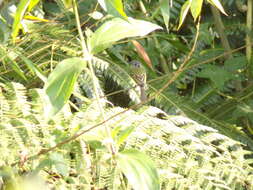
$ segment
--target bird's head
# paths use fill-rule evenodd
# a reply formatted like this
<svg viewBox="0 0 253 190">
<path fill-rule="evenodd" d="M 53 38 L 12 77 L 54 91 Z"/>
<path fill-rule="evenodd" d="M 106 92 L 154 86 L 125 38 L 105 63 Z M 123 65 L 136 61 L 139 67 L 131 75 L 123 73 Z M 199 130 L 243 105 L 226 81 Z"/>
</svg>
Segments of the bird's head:
<svg viewBox="0 0 253 190">
<path fill-rule="evenodd" d="M 141 67 L 141 63 L 139 61 L 135 60 L 134 60 L 130 62 L 131 65 L 135 67 L 140 68 Z"/>
</svg>

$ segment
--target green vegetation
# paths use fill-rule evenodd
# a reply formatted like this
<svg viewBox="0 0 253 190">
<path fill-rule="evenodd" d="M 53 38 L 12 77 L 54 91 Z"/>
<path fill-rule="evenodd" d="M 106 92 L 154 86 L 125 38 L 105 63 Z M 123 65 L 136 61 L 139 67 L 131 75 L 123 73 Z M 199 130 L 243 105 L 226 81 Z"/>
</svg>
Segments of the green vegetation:
<svg viewBox="0 0 253 190">
<path fill-rule="evenodd" d="M 248 190 L 253 189 L 253 170 L 252 166 L 253 132 L 252 35 L 252 0 L 225 0 L 221 2 L 217 0 L 158 0 L 125 0 L 101 0 L 97 1 L 87 0 L 8 0 L 0 2 L 0 185 L 0 189 L 7 190 L 52 189 L 89 189 L 96 190 L 117 189 L 154 190 L 217 189 Z M 149 97 L 143 102 L 140 98 L 140 88 L 131 74 L 129 62 L 137 59 L 146 70 L 147 78 L 146 93 Z"/>
</svg>

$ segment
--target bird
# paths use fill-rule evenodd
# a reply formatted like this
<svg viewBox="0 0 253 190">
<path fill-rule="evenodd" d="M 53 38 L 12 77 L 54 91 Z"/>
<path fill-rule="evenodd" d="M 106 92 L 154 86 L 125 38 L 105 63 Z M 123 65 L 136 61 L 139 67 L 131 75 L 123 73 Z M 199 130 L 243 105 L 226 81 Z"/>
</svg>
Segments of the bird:
<svg viewBox="0 0 253 190">
<path fill-rule="evenodd" d="M 130 62 L 130 74 L 136 83 L 140 88 L 140 99 L 142 102 L 147 100 L 146 89 L 145 91 L 146 85 L 146 71 L 144 67 L 139 61 L 135 60 L 134 60 Z"/>
</svg>

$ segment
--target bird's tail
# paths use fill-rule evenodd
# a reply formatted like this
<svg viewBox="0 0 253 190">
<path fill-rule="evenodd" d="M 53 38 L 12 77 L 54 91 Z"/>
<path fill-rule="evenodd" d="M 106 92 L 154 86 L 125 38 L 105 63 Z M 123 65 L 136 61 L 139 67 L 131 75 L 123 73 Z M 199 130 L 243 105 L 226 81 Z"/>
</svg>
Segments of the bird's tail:
<svg viewBox="0 0 253 190">
<path fill-rule="evenodd" d="M 148 100 L 147 99 L 147 95 L 146 94 L 145 87 L 144 86 L 140 86 L 140 98 L 141 102 Z"/>
</svg>

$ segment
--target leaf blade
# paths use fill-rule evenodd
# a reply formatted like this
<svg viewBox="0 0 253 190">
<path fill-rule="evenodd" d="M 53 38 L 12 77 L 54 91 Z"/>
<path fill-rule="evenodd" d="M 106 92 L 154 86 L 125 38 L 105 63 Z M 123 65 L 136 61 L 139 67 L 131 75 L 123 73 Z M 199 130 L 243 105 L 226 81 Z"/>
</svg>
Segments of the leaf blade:
<svg viewBox="0 0 253 190">
<path fill-rule="evenodd" d="M 155 24 L 146 21 L 129 18 L 128 21 L 124 20 L 120 18 L 115 18 L 105 23 L 94 32 L 89 41 L 91 49 L 91 53 L 97 53 L 102 51 L 113 44 L 115 42 L 122 39 L 129 37 L 144 36 L 153 31 L 157 29 L 161 29 L 161 27 Z"/>
<path fill-rule="evenodd" d="M 190 9 L 191 7 L 191 12 L 194 19 L 196 22 L 196 20 L 200 14 L 202 8 L 203 2 L 203 0 L 195 0 L 193 1 L 192 1 L 191 5 Z"/>
<path fill-rule="evenodd" d="M 125 12 L 124 13 L 123 4 L 121 0 L 98 0 L 98 1 L 102 8 L 110 14 L 116 17 L 120 17 L 127 20 L 128 18 Z"/>
<path fill-rule="evenodd" d="M 120 168 L 124 174 L 127 178 L 133 189 L 138 190 L 142 189 L 143 190 L 160 190 L 160 186 L 158 174 L 156 169 L 150 159 L 144 154 L 136 150 L 132 149 L 130 149 L 119 153 L 119 154 L 116 158 L 118 162 Z"/>
<path fill-rule="evenodd" d="M 75 57 L 77 58 L 72 58 L 66 59 L 59 63 L 52 73 L 50 74 L 46 83 L 44 87 L 44 89 L 46 93 L 45 112 L 46 116 L 50 118 L 51 117 L 60 111 L 65 104 L 66 104 L 73 90 L 74 85 L 78 77 L 82 70 L 86 65 L 86 63 L 83 59 L 79 58 Z"/>
<path fill-rule="evenodd" d="M 169 0 L 160 0 L 161 5 L 160 7 L 164 22 L 167 30 L 168 30 L 168 26 L 170 17 L 170 9 Z"/>
<path fill-rule="evenodd" d="M 12 27 L 12 33 L 11 35 L 13 39 L 14 42 L 18 34 L 19 30 L 21 27 L 21 21 L 23 18 L 30 3 L 30 0 L 22 0 L 19 4 L 17 8 L 17 10 L 15 14 L 14 21 Z"/>
<path fill-rule="evenodd" d="M 183 5 L 181 9 L 179 23 L 178 30 L 179 30 L 183 23 L 189 10 L 191 5 L 189 0 L 187 0 Z"/>
<path fill-rule="evenodd" d="M 228 16 L 223 7 L 219 0 L 208 0 L 209 4 L 210 3 L 220 10 L 224 15 Z"/>
</svg>

